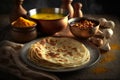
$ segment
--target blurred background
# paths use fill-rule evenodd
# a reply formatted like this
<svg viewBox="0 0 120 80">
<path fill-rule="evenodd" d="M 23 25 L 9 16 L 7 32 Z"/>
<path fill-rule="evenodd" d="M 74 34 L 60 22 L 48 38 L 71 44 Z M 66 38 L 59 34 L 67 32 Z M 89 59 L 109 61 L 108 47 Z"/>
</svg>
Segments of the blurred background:
<svg viewBox="0 0 120 80">
<path fill-rule="evenodd" d="M 119 9 L 120 9 L 119 3 L 118 1 L 120 0 L 73 0 L 72 4 L 74 4 L 74 2 L 80 2 L 84 5 L 83 6 L 82 10 L 84 14 L 107 14 L 115 16 L 119 16 L 118 17 L 120 16 L 119 12 L 120 13 Z M 60 7 L 62 3 L 61 0 L 24 0 L 23 7 L 27 10 L 32 9 L 30 8 L 34 8 L 49 7 Z M 14 5 L 14 0 L 1 0 L 0 5 L 0 14 L 9 14 L 11 11 Z"/>
</svg>

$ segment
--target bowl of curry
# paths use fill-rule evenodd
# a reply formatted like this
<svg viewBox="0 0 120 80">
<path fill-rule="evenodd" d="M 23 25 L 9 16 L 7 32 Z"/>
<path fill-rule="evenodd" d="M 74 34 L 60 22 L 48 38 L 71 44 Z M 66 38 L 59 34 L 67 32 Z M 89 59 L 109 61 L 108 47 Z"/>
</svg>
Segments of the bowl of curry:
<svg viewBox="0 0 120 80">
<path fill-rule="evenodd" d="M 38 27 L 37 27 L 40 31 L 42 34 L 47 35 L 52 35 L 64 29 L 68 26 L 68 18 L 69 12 L 67 10 L 60 8 L 40 8 L 38 9 L 32 9 L 28 11 L 28 14 L 31 19 L 36 21 L 38 23 Z"/>
</svg>

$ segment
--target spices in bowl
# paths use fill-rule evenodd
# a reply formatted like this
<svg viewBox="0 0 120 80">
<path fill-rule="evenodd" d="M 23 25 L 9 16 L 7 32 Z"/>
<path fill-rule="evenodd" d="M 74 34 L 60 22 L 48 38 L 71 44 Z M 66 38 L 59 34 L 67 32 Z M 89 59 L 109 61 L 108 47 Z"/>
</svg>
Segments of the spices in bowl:
<svg viewBox="0 0 120 80">
<path fill-rule="evenodd" d="M 73 18 L 68 21 L 70 30 L 74 36 L 79 37 L 77 38 L 82 38 L 86 39 L 92 36 L 97 33 L 97 32 L 99 29 L 99 21 L 92 19 L 85 18 L 81 18 L 77 17 L 78 18 Z"/>
<path fill-rule="evenodd" d="M 19 17 L 17 20 L 11 23 L 12 28 L 11 31 L 12 40 L 16 42 L 21 42 L 19 43 L 23 42 L 22 43 L 30 41 L 36 38 L 37 37 L 37 33 L 36 26 L 37 24 L 33 21 L 26 19 L 22 17 Z"/>
<path fill-rule="evenodd" d="M 26 19 L 22 17 L 19 17 L 16 21 L 12 22 L 12 26 L 16 28 L 29 28 L 37 26 L 36 25 L 36 23 L 30 20 Z"/>
</svg>

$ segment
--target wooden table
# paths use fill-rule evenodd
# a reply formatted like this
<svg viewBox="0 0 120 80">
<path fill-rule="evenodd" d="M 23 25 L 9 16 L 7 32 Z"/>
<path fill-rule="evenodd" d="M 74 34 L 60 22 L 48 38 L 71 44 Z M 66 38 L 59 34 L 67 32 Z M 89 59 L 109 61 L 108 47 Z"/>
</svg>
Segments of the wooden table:
<svg viewBox="0 0 120 80">
<path fill-rule="evenodd" d="M 120 32 L 119 34 L 120 30 L 119 32 L 120 28 L 120 23 L 118 18 L 114 16 L 106 15 L 84 15 L 88 17 L 99 18 L 103 17 L 107 19 L 108 20 L 112 20 L 114 21 L 116 25 L 114 29 L 113 28 L 114 34 L 110 40 L 109 42 L 110 42 L 111 49 L 110 51 L 105 53 L 101 53 L 101 57 L 99 61 L 97 63 L 90 67 L 86 69 L 74 71 L 72 72 L 56 73 L 52 73 L 58 76 L 61 80 L 87 80 L 85 79 L 90 80 L 97 79 L 97 80 L 101 79 L 104 80 L 102 79 L 107 80 L 105 79 L 110 80 L 114 80 L 118 79 L 116 80 L 120 79 L 120 75 L 119 77 L 120 71 Z M 1 31 L 2 33 L 5 26 L 6 28 L 9 24 L 9 20 L 8 15 L 0 15 L 0 32 L 1 38 L 0 36 L 0 41 L 7 39 L 9 39 L 8 36 L 4 35 L 1 35 Z M 110 58 L 111 57 L 113 58 Z"/>
</svg>

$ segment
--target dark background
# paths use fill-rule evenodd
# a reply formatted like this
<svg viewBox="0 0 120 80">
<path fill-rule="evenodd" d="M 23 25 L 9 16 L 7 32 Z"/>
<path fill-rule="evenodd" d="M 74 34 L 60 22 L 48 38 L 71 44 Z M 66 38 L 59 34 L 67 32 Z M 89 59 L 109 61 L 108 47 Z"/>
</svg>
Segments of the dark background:
<svg viewBox="0 0 120 80">
<path fill-rule="evenodd" d="M 84 14 L 106 14 L 115 16 L 120 17 L 120 3 L 118 1 L 120 0 L 73 0 L 73 1 L 72 5 L 73 4 L 76 2 L 80 2 L 84 5 L 83 6 L 82 10 Z M 27 11 L 33 8 L 37 8 L 48 7 L 60 7 L 62 3 L 61 0 L 24 0 L 23 6 Z M 10 13 L 14 6 L 14 0 L 0 0 L 0 14 L 10 14 Z M 0 80 L 9 80 L 7 79 L 11 80 L 15 80 L 16 77 L 11 77 L 11 75 L 9 74 L 4 73 L 6 72 L 1 72 L 0 70 Z M 7 77 L 4 77 L 4 75 L 7 75 Z M 19 80 L 18 78 L 17 80 Z"/>
<path fill-rule="evenodd" d="M 82 10 L 84 14 L 107 14 L 114 15 L 119 17 L 120 15 L 119 16 L 120 10 L 119 12 L 120 6 L 118 5 L 120 5 L 118 1 L 120 0 L 73 0 L 73 3 L 71 4 L 74 4 L 74 2 L 80 2 L 84 5 L 83 6 Z M 24 0 L 23 7 L 27 10 L 32 9 L 30 8 L 34 8 L 49 7 L 60 7 L 61 3 L 62 4 L 61 0 Z M 14 0 L 1 0 L 0 3 L 0 14 L 9 14 L 13 8 L 14 4 Z"/>
</svg>

